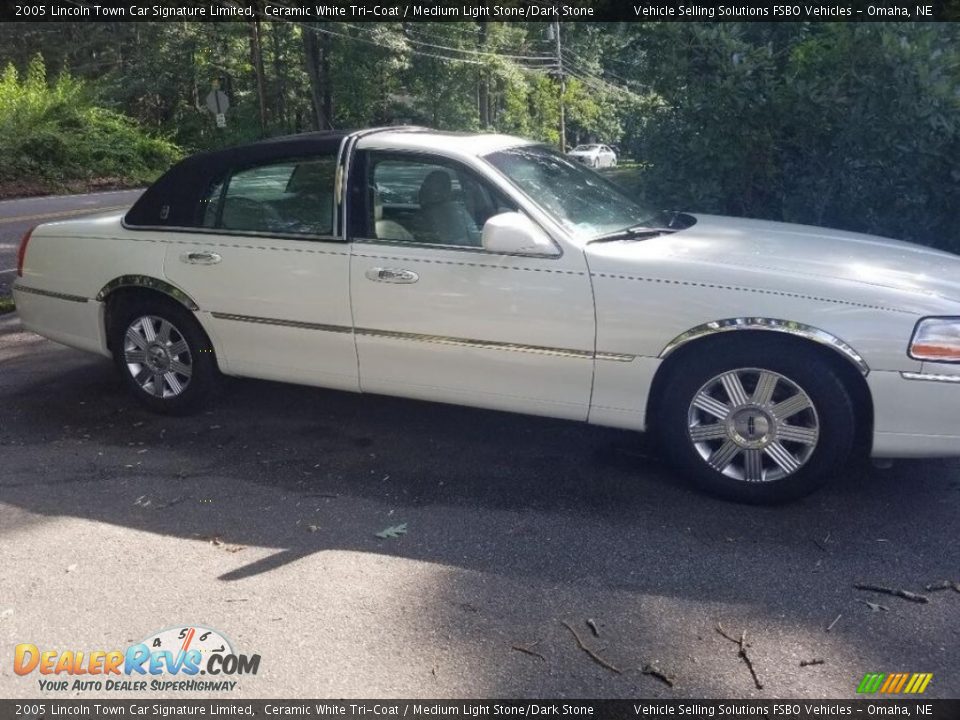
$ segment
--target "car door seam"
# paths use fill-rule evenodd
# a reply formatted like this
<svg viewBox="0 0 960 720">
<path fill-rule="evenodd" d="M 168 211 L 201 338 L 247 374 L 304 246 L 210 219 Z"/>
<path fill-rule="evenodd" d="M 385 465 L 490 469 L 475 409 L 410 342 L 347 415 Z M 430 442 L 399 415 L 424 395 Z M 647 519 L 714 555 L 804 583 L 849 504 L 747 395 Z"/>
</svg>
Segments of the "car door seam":
<svg viewBox="0 0 960 720">
<path fill-rule="evenodd" d="M 415 262 L 433 264 L 496 269 L 507 270 L 561 274 L 576 276 L 584 276 L 586 273 L 579 271 L 536 268 L 503 266 L 484 263 L 461 262 L 396 256 L 373 255 L 367 254 L 357 254 L 353 257 L 361 257 L 369 259 L 382 260 L 388 260 L 406 262 Z"/>
<path fill-rule="evenodd" d="M 256 245 L 210 241 L 183 240 L 168 238 L 133 238 L 101 237 L 87 236 L 91 239 L 100 239 L 121 241 L 132 240 L 136 242 L 150 242 L 177 245 L 202 246 L 230 248 L 252 250 L 270 250 L 282 252 L 293 252 L 337 256 L 349 256 L 350 252 L 323 250 L 309 248 L 297 247 L 288 248 L 265 245 Z M 285 239 L 300 243 L 315 242 L 306 238 L 301 239 L 290 237 Z M 338 240 L 330 242 L 342 242 Z"/>
<path fill-rule="evenodd" d="M 353 280 L 353 269 L 354 255 L 352 246 L 351 244 L 348 260 L 348 303 L 350 311 L 351 333 L 353 341 L 354 355 L 356 360 L 357 378 L 357 385 L 359 392 L 363 393 L 363 380 L 361 372 L 361 364 L 356 332 L 356 323 L 354 309 Z"/>
<path fill-rule="evenodd" d="M 597 382 L 597 361 L 600 357 L 598 350 L 599 322 L 598 315 L 596 290 L 594 286 L 593 274 L 590 269 L 589 255 L 584 251 L 583 256 L 587 271 L 586 273 L 590 289 L 591 299 L 593 310 L 593 328 L 594 348 L 590 387 L 587 406 L 587 422 L 590 422 L 590 413 L 593 406 L 593 399 Z"/>
<path fill-rule="evenodd" d="M 661 278 L 653 278 L 597 272 L 591 274 L 596 277 L 663 284 L 670 284 L 691 287 L 696 287 L 771 295 L 824 302 L 885 311 L 909 314 L 915 314 L 909 311 L 882 306 L 808 295 L 784 291 L 726 285 L 693 281 L 689 281 Z"/>
</svg>

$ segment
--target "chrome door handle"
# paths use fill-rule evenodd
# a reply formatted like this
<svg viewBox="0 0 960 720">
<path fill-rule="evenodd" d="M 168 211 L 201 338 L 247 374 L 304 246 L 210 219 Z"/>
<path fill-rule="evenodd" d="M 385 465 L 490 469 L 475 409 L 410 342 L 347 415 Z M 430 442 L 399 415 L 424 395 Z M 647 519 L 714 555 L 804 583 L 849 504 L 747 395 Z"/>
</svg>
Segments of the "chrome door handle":
<svg viewBox="0 0 960 720">
<path fill-rule="evenodd" d="M 181 260 L 187 263 L 205 265 L 211 265 L 221 262 L 222 258 L 220 254 L 212 252 L 202 251 L 200 252 L 189 252 L 181 255 Z"/>
<path fill-rule="evenodd" d="M 382 268 L 375 267 L 366 271 L 365 276 L 369 279 L 374 281 L 403 284 L 416 283 L 419 278 L 418 274 L 410 270 Z"/>
</svg>

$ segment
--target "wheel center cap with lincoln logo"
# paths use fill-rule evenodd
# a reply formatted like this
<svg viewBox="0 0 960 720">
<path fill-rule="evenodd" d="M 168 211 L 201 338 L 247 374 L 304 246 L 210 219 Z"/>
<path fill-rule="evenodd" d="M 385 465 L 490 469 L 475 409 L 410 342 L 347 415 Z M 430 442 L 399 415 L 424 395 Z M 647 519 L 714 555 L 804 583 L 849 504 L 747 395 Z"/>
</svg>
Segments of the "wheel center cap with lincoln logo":
<svg viewBox="0 0 960 720">
<path fill-rule="evenodd" d="M 157 344 L 153 344 L 146 350 L 145 357 L 147 366 L 154 372 L 165 372 L 170 369 L 171 360 L 170 353 L 164 346 Z"/>
<path fill-rule="evenodd" d="M 733 413 L 727 421 L 727 428 L 731 439 L 743 448 L 763 448 L 768 442 L 775 425 L 773 418 L 760 407 L 753 406 L 741 409 Z"/>
</svg>

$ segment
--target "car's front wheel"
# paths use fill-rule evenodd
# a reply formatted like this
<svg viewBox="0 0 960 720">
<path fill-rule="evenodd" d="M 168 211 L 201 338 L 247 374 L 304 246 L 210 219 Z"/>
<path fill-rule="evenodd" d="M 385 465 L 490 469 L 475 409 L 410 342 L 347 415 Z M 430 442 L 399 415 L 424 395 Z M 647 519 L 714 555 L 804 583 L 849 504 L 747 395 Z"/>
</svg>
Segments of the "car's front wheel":
<svg viewBox="0 0 960 720">
<path fill-rule="evenodd" d="M 850 396 L 838 372 L 817 354 L 790 343 L 750 343 L 711 350 L 710 354 L 687 354 L 671 369 L 655 421 L 666 450 L 681 471 L 704 490 L 731 500 L 754 503 L 776 503 L 795 499 L 812 492 L 842 470 L 852 448 L 856 418 Z"/>
<path fill-rule="evenodd" d="M 125 384 L 138 400 L 154 411 L 171 414 L 186 414 L 199 408 L 214 388 L 218 373 L 212 348 L 208 338 L 193 315 L 175 301 L 158 300 L 136 300 L 120 307 L 111 322 L 111 344 L 116 365 Z"/>
</svg>

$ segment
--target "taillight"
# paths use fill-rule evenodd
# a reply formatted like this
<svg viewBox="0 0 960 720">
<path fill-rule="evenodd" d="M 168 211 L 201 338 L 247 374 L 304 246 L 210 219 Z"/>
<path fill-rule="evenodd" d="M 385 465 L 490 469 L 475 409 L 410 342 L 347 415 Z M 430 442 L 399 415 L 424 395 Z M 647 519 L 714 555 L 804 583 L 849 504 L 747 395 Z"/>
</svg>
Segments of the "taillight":
<svg viewBox="0 0 960 720">
<path fill-rule="evenodd" d="M 29 229 L 23 236 L 20 243 L 17 256 L 17 273 L 18 277 L 23 277 L 23 268 L 28 244 L 32 233 L 35 229 L 35 227 Z"/>
</svg>

